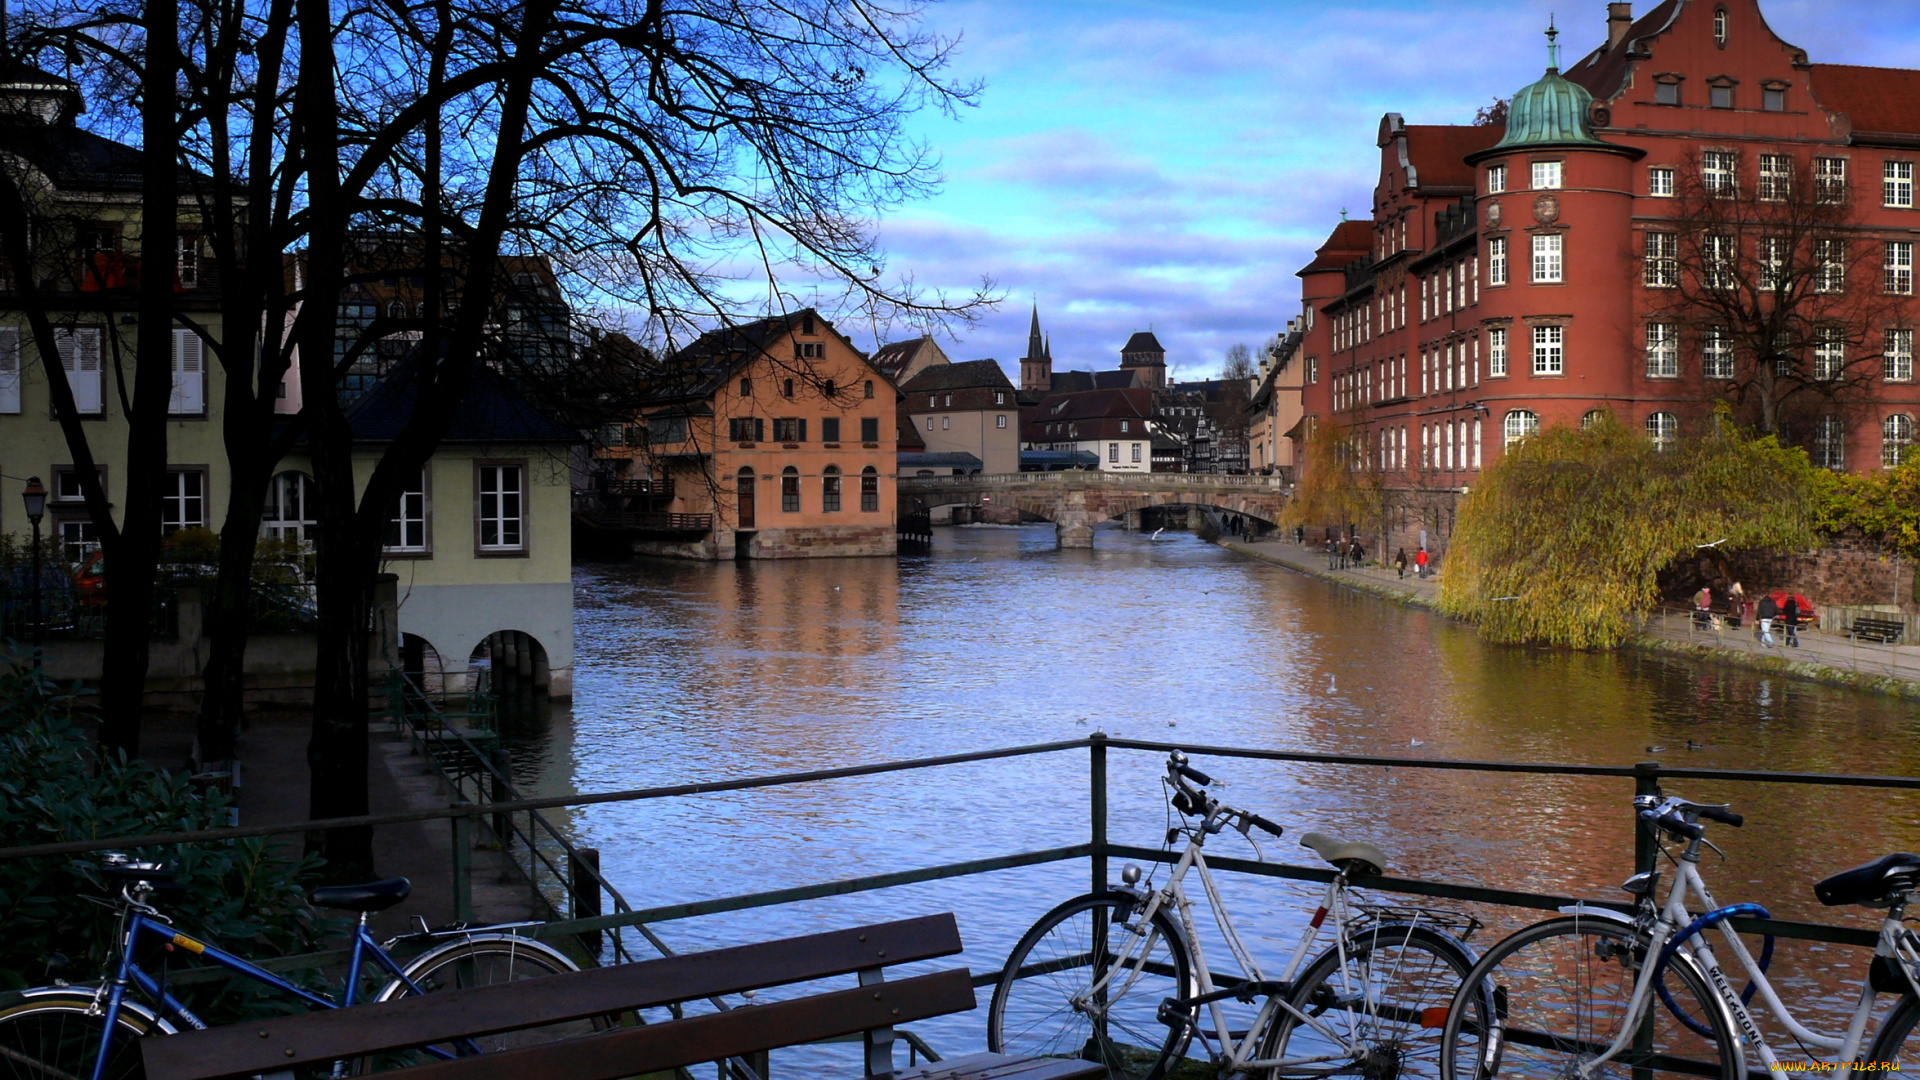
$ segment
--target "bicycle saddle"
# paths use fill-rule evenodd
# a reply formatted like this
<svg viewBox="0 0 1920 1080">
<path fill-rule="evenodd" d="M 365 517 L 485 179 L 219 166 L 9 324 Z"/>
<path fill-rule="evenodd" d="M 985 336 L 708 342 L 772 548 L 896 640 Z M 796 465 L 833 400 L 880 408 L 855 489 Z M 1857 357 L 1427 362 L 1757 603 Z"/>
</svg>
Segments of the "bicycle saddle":
<svg viewBox="0 0 1920 1080">
<path fill-rule="evenodd" d="M 1350 842 L 1318 832 L 1308 832 L 1301 837 L 1302 846 L 1309 848 L 1335 867 L 1357 876 L 1380 875 L 1385 874 L 1387 863 L 1386 856 L 1377 846 L 1364 842 Z"/>
<path fill-rule="evenodd" d="M 307 901 L 314 906 L 361 912 L 373 912 L 387 909 L 405 900 L 410 892 L 410 880 L 404 877 L 397 877 L 361 884 L 317 887 L 308 892 Z"/>
<path fill-rule="evenodd" d="M 1893 893 L 1913 890 L 1920 881 L 1920 855 L 1899 851 L 1831 876 L 1813 885 L 1815 894 L 1824 905 L 1871 904 L 1884 900 Z"/>
</svg>

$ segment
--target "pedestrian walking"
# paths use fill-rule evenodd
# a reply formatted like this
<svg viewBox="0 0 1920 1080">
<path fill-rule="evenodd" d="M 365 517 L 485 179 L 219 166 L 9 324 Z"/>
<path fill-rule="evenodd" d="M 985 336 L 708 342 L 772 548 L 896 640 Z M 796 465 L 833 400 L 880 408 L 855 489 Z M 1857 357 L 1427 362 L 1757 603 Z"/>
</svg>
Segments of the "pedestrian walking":
<svg viewBox="0 0 1920 1080">
<path fill-rule="evenodd" d="M 1304 546 L 1304 526 L 1296 526 L 1295 531 L 1295 536 L 1296 544 L 1300 546 Z"/>
<path fill-rule="evenodd" d="M 1405 574 L 1408 563 L 1408 557 L 1404 548 L 1400 548 L 1397 553 L 1395 559 L 1395 566 L 1399 578 L 1404 579 Z"/>
<path fill-rule="evenodd" d="M 1357 568 L 1364 564 L 1365 553 L 1363 545 L 1356 538 L 1351 543 L 1349 552 L 1351 565 Z"/>
<path fill-rule="evenodd" d="M 1417 578 L 1423 579 L 1427 577 L 1430 556 L 1423 545 L 1417 551 L 1414 557 Z"/>
<path fill-rule="evenodd" d="M 1781 607 L 1780 616 L 1784 632 L 1784 643 L 1789 647 L 1799 647 L 1797 628 L 1800 616 L 1800 607 L 1795 596 L 1789 593 L 1785 602 Z"/>
<path fill-rule="evenodd" d="M 1779 615 L 1779 609 L 1771 594 L 1765 594 L 1758 602 L 1756 613 L 1756 630 L 1762 647 L 1771 648 L 1774 644 L 1771 634 L 1771 623 Z"/>
</svg>

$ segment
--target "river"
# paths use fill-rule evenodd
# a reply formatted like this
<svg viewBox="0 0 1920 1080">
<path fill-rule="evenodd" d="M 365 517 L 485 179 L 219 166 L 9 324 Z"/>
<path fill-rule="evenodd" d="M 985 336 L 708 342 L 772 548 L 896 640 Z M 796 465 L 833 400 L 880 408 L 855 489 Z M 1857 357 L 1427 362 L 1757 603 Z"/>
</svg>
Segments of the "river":
<svg viewBox="0 0 1920 1080">
<path fill-rule="evenodd" d="M 1488 645 L 1470 627 L 1241 557 L 1182 533 L 1148 536 L 1102 528 L 1092 550 L 1055 550 L 1051 526 L 942 528 L 930 557 L 707 564 L 652 561 L 577 567 L 575 703 L 556 714 L 533 761 L 539 790 L 587 792 L 849 765 L 1107 734 L 1180 743 L 1454 758 L 1617 765 L 1656 758 L 1673 765 L 1913 775 L 1920 753 L 1915 709 L 1893 699 L 1650 652 L 1585 653 Z M 1081 842 L 1086 838 L 1087 754 L 1079 751 L 829 783 L 585 809 L 569 825 L 636 907 L 744 893 Z M 1629 781 L 1197 759 L 1226 801 L 1262 812 L 1288 829 L 1268 857 L 1312 864 L 1294 838 L 1311 828 L 1372 840 L 1388 852 L 1394 873 L 1523 890 L 1609 897 L 1632 870 Z M 1720 902 L 1760 901 L 1778 916 L 1866 924 L 1869 913 L 1821 908 L 1810 881 L 1885 852 L 1920 847 L 1920 801 L 1898 793 L 1771 784 L 1674 783 L 1675 794 L 1734 802 L 1749 824 L 1711 834 L 1728 855 L 1702 864 Z M 996 969 L 1019 933 L 1052 904 L 1086 888 L 1086 864 L 1066 863 L 658 925 L 676 950 L 737 943 L 912 914 L 955 910 L 974 971 Z M 1285 954 L 1314 903 L 1290 883 L 1222 875 L 1227 906 L 1262 956 Z M 1166 827 L 1157 754 L 1113 753 L 1111 837 L 1152 846 Z M 1777 971 L 1819 1003 L 1811 1018 L 1825 1029 L 1863 959 L 1855 950 L 1782 942 Z M 945 1053 L 979 1048 L 985 1010 L 918 1026 Z M 1481 946 L 1538 915 L 1493 910 Z M 1250 855 L 1239 836 L 1225 836 L 1208 850 Z"/>
</svg>

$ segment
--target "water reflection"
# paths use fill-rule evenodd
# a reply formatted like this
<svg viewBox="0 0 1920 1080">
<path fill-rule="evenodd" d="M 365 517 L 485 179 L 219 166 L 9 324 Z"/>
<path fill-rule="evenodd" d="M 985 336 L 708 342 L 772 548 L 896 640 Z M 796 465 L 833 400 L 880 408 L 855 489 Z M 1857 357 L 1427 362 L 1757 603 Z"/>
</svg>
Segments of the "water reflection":
<svg viewBox="0 0 1920 1080">
<path fill-rule="evenodd" d="M 644 562 L 577 569 L 576 703 L 555 720 L 541 787 L 596 791 L 931 755 L 1106 732 L 1186 743 L 1511 761 L 1623 764 L 1656 758 L 1678 765 L 1912 775 L 1920 750 L 1912 707 L 1886 698 L 1647 653 L 1593 654 L 1488 646 L 1467 627 L 1244 559 L 1185 536 L 1100 532 L 1093 550 L 1058 551 L 1046 528 L 941 530 L 930 558 L 705 564 Z M 638 906 L 755 891 L 1078 842 L 1086 838 L 1086 755 L 1076 752 L 877 778 L 582 810 L 573 824 Z M 1312 858 L 1291 840 L 1312 827 L 1379 841 L 1402 873 L 1530 891 L 1609 896 L 1632 868 L 1631 785 L 1623 780 L 1195 760 L 1227 782 L 1221 796 L 1283 822 L 1290 834 L 1268 854 L 1292 863 Z M 1705 866 L 1722 902 L 1758 900 L 1783 917 L 1862 920 L 1817 906 L 1809 881 L 1886 851 L 1920 846 L 1920 811 L 1905 793 L 1701 782 L 1673 785 L 1681 795 L 1735 801 L 1750 825 L 1715 832 L 1729 859 Z M 957 910 L 974 970 L 995 969 L 1019 932 L 1052 903 L 1086 887 L 1084 865 L 1064 864 L 670 924 L 661 933 L 686 947 L 752 940 L 910 913 Z M 1114 839 L 1153 845 L 1166 826 L 1153 755 L 1115 753 L 1110 784 Z M 1248 936 L 1276 953 L 1290 943 L 1311 903 L 1299 887 L 1229 878 L 1225 892 Z M 1826 967 L 1857 971 L 1856 951 L 1782 944 L 1779 971 L 1836 1002 L 1845 995 Z M 977 1014 L 931 1025 L 973 1046 L 985 1019 Z M 1247 854 L 1236 836 L 1216 843 L 1224 854 Z"/>
</svg>

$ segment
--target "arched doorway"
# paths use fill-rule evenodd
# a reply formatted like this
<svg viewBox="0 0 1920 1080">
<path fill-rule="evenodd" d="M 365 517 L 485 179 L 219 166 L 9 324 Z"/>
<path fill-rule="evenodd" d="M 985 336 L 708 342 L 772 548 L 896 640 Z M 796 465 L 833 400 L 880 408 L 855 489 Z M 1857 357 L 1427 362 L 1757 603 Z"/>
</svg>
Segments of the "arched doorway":
<svg viewBox="0 0 1920 1080">
<path fill-rule="evenodd" d="M 437 652 L 425 638 L 409 633 L 402 633 L 400 654 L 402 671 L 415 686 L 429 695 L 438 695 L 445 690 L 445 682 L 442 662 Z"/>
<path fill-rule="evenodd" d="M 752 530 L 756 528 L 756 478 L 752 467 L 742 467 L 738 472 L 736 479 L 736 488 L 738 503 L 738 520 L 737 529 L 742 530 Z"/>
</svg>

